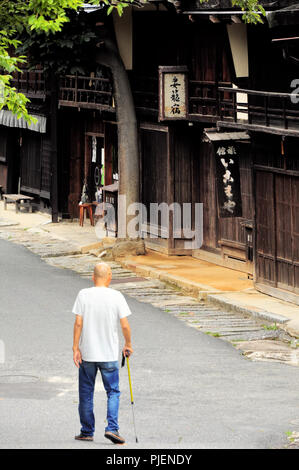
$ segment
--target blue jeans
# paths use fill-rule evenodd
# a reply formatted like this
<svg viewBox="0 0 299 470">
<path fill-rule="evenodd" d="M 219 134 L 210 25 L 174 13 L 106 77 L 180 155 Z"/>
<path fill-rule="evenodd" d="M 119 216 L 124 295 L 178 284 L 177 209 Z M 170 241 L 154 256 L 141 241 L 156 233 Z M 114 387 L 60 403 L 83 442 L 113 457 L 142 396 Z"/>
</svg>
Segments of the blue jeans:
<svg viewBox="0 0 299 470">
<path fill-rule="evenodd" d="M 82 361 L 79 370 L 79 411 L 81 426 L 81 433 L 86 436 L 93 436 L 95 427 L 95 422 L 93 410 L 93 402 L 95 381 L 98 369 L 100 370 L 104 387 L 107 394 L 107 418 L 108 424 L 104 431 L 116 431 L 119 429 L 118 424 L 119 398 L 120 394 L 119 387 L 119 370 L 118 361 L 108 362 L 92 362 Z"/>
</svg>

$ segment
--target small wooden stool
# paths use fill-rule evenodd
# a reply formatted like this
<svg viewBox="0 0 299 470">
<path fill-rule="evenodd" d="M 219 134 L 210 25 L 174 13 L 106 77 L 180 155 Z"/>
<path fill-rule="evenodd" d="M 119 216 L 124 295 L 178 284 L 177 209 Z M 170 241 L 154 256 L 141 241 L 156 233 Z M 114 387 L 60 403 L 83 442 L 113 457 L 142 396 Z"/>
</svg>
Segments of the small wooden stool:
<svg viewBox="0 0 299 470">
<path fill-rule="evenodd" d="M 93 211 L 92 206 L 93 208 L 93 204 L 91 203 L 86 203 L 82 204 L 79 204 L 80 212 L 80 226 L 83 226 L 84 224 L 84 211 L 88 212 L 89 217 L 91 225 L 94 226 Z"/>
</svg>

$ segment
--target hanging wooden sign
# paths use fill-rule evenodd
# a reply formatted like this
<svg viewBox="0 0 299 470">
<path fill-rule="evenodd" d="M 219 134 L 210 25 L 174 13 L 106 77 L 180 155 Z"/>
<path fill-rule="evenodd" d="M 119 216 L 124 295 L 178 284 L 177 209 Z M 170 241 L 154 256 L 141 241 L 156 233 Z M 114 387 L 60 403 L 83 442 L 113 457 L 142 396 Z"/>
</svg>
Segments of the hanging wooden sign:
<svg viewBox="0 0 299 470">
<path fill-rule="evenodd" d="M 172 120 L 186 120 L 188 117 L 188 82 L 187 78 L 188 70 L 187 66 L 159 66 L 159 121 Z"/>
<path fill-rule="evenodd" d="M 218 141 L 214 143 L 215 149 L 217 182 L 218 198 L 218 209 L 219 217 L 223 218 L 234 217 L 242 217 L 242 202 L 240 184 L 240 178 L 239 157 L 238 155 L 239 149 L 237 145 L 234 141 Z"/>
</svg>

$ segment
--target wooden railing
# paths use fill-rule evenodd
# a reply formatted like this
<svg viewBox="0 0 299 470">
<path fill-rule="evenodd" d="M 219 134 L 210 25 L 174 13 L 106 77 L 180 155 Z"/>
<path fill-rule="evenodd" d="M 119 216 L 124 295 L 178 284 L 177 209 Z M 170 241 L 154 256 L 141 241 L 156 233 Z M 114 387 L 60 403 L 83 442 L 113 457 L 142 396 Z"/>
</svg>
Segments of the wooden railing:
<svg viewBox="0 0 299 470">
<path fill-rule="evenodd" d="M 152 114 L 158 114 L 159 103 L 158 92 L 158 77 L 141 76 L 133 75 L 130 80 L 135 104 L 136 108 L 140 111 L 144 111 L 148 112 Z"/>
<path fill-rule="evenodd" d="M 46 86 L 44 72 L 42 69 L 36 69 L 32 70 L 24 69 L 20 72 L 13 72 L 12 85 L 17 91 L 22 93 L 31 98 L 46 99 Z"/>
<path fill-rule="evenodd" d="M 293 93 L 281 93 L 234 88 L 227 82 L 189 80 L 189 115 L 188 120 L 212 122 L 237 128 L 270 131 L 276 133 L 299 133 L 299 104 L 295 103 L 299 96 Z M 81 108 L 98 109 L 115 112 L 112 82 L 110 78 L 102 77 L 75 75 L 62 76 L 59 85 L 59 105 Z M 158 77 L 134 76 L 130 77 L 136 109 L 140 111 L 157 115 L 159 103 Z M 25 69 L 21 72 L 14 72 L 12 82 L 15 88 L 30 98 L 36 98 L 45 100 L 47 92 L 47 83 L 42 69 L 29 70 Z"/>
<path fill-rule="evenodd" d="M 114 112 L 115 110 L 113 99 L 112 83 L 110 78 L 98 77 L 92 76 L 66 75 L 60 78 L 59 87 L 59 106 L 71 106 L 79 108 L 86 108 L 107 110 Z M 46 96 L 49 91 L 49 84 L 45 77 L 44 71 L 41 69 L 30 70 L 24 69 L 22 71 L 13 73 L 12 84 L 18 92 L 24 93 L 27 97 L 46 100 Z"/>
<path fill-rule="evenodd" d="M 112 84 L 110 79 L 106 78 L 90 76 L 67 75 L 62 77 L 61 76 L 59 88 L 59 106 L 68 106 L 80 108 L 99 109 L 115 112 L 113 97 Z"/>
<path fill-rule="evenodd" d="M 219 86 L 225 87 L 223 86 L 231 87 L 231 83 L 227 82 L 204 81 L 194 80 L 189 80 L 189 120 L 196 120 L 217 121 L 220 117 L 220 101 Z M 228 95 L 223 97 L 223 102 L 230 105 L 231 97 Z"/>
<path fill-rule="evenodd" d="M 189 88 L 189 120 L 199 120 L 208 122 L 211 121 L 216 122 L 220 116 L 220 95 L 218 90 L 218 86 L 231 86 L 231 83 L 227 82 L 204 81 L 194 80 L 189 80 L 188 84 Z M 158 114 L 159 102 L 159 96 L 158 77 L 150 77 L 134 75 L 131 78 L 131 85 L 133 92 L 134 100 L 137 110 L 153 114 Z M 227 100 L 231 99 L 228 93 L 227 95 Z"/>
<path fill-rule="evenodd" d="M 233 124 L 236 127 L 250 128 L 258 130 L 262 128 L 270 128 L 278 133 L 282 130 L 289 131 L 299 132 L 299 104 L 293 103 L 294 99 L 299 99 L 299 95 L 287 93 L 280 93 L 243 89 L 237 88 L 219 87 L 220 96 L 220 122 Z M 231 99 L 224 99 L 224 96 L 230 95 Z"/>
</svg>

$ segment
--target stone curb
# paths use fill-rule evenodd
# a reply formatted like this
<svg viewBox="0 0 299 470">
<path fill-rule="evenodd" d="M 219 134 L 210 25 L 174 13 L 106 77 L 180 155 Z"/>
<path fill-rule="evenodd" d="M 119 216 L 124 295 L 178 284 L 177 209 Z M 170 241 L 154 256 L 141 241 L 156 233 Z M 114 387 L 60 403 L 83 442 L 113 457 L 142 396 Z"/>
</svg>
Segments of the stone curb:
<svg viewBox="0 0 299 470">
<path fill-rule="evenodd" d="M 143 276 L 152 278 L 160 280 L 191 294 L 200 300 L 205 300 L 208 294 L 214 294 L 222 292 L 209 286 L 199 283 L 193 281 L 189 281 L 182 277 L 167 273 L 166 272 L 149 266 L 143 265 L 136 265 L 133 263 L 124 259 L 118 258 L 117 261 L 125 268 L 135 272 L 135 273 Z"/>
<path fill-rule="evenodd" d="M 81 254 L 81 250 L 75 249 L 73 250 L 61 252 L 58 251 L 50 253 L 44 253 L 46 254 L 40 253 L 35 253 L 37 254 L 42 258 L 50 258 L 59 257 L 76 255 Z"/>
<path fill-rule="evenodd" d="M 140 275 L 161 280 L 184 290 L 195 296 L 199 300 L 206 300 L 229 311 L 233 311 L 265 320 L 269 322 L 281 324 L 282 325 L 288 323 L 291 319 L 280 315 L 266 311 L 253 309 L 244 307 L 232 301 L 228 301 L 227 299 L 221 298 L 221 290 L 213 289 L 209 286 L 191 281 L 189 281 L 184 278 L 167 273 L 158 269 L 143 265 L 136 265 L 129 261 L 122 259 L 116 260 L 125 268 L 131 270 Z"/>
<path fill-rule="evenodd" d="M 265 311 L 248 308 L 240 306 L 237 302 L 229 301 L 227 299 L 221 298 L 221 295 L 208 295 L 207 298 L 211 303 L 224 308 L 228 310 L 249 315 L 263 319 L 275 323 L 284 324 L 290 321 L 290 319 L 286 317 L 273 313 Z"/>
<path fill-rule="evenodd" d="M 101 249 L 103 247 L 103 243 L 101 242 L 96 242 L 98 243 L 88 244 L 90 245 L 85 245 L 81 247 L 80 246 L 80 251 L 82 254 L 86 254 L 90 251 L 92 250 Z"/>
</svg>

